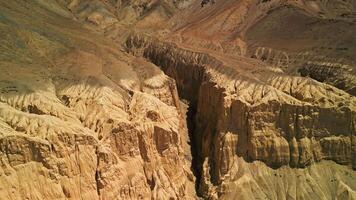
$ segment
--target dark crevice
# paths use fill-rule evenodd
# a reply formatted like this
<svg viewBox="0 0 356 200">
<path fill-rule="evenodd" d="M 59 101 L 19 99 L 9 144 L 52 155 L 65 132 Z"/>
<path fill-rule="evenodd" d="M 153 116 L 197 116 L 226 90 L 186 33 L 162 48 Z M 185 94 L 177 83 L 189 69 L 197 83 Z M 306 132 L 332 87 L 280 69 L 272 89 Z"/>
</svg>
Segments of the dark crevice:
<svg viewBox="0 0 356 200">
<path fill-rule="evenodd" d="M 203 150 L 203 141 L 207 140 L 212 145 L 212 135 L 203 133 L 203 130 L 216 127 L 212 124 L 217 122 L 215 118 L 210 116 L 216 114 L 216 105 L 211 107 L 212 112 L 207 112 L 203 114 L 198 112 L 199 105 L 200 101 L 204 102 L 204 100 L 200 98 L 200 91 L 214 86 L 214 84 L 209 84 L 204 86 L 203 82 L 207 79 L 206 65 L 211 64 L 220 65 L 220 63 L 204 54 L 182 49 L 177 49 L 174 45 L 152 41 L 148 39 L 132 36 L 126 42 L 127 52 L 137 56 L 141 56 L 157 66 L 168 76 L 175 80 L 179 98 L 188 101 L 189 104 L 186 115 L 186 120 L 190 142 L 190 148 L 192 157 L 191 170 L 195 177 L 195 185 L 196 193 L 199 197 L 203 197 L 205 191 L 201 184 L 201 181 L 203 169 L 203 161 L 208 157 L 213 156 L 213 149 L 207 149 Z M 212 179 L 215 183 L 214 163 L 210 162 L 209 166 Z M 215 132 L 217 130 L 212 130 L 211 132 Z M 210 115 L 208 116 L 200 116 L 202 115 Z"/>
<path fill-rule="evenodd" d="M 43 115 L 46 114 L 35 105 L 28 105 L 28 112 L 34 114 L 41 115 Z"/>
<path fill-rule="evenodd" d="M 156 184 L 154 179 L 153 178 L 151 179 L 147 179 L 147 182 L 150 187 L 150 190 L 153 191 L 155 187 Z"/>
<path fill-rule="evenodd" d="M 97 147 L 96 152 L 97 162 L 95 174 L 96 190 L 99 197 L 100 200 L 100 189 L 103 188 L 101 183 L 100 180 L 99 162 L 99 154 L 98 149 Z"/>
<path fill-rule="evenodd" d="M 69 107 L 70 103 L 70 98 L 68 96 L 64 95 L 61 97 L 61 99 L 62 103 L 66 106 Z"/>
<path fill-rule="evenodd" d="M 190 104 L 187 111 L 186 116 L 186 120 L 188 131 L 189 138 L 190 142 L 190 148 L 192 157 L 191 168 L 191 169 L 193 173 L 196 178 L 195 187 L 196 190 L 198 195 L 199 195 L 199 185 L 201 178 L 201 168 L 199 167 L 199 163 L 200 163 L 197 158 L 198 158 L 199 154 L 198 155 L 198 150 L 195 144 L 196 144 L 196 140 L 194 136 L 195 128 L 195 118 L 197 110 L 195 106 Z"/>
<path fill-rule="evenodd" d="M 100 191 L 99 184 L 100 186 L 99 181 L 99 172 L 100 171 L 96 170 L 95 174 L 96 188 L 98 196 L 100 197 Z"/>
</svg>

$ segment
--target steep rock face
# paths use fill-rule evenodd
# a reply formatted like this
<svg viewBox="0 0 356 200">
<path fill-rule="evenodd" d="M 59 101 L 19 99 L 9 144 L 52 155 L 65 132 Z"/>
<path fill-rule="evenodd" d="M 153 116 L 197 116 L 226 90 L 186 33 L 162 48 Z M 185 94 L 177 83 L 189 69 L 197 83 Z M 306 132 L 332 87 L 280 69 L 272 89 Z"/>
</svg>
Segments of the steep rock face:
<svg viewBox="0 0 356 200">
<path fill-rule="evenodd" d="M 196 192 L 205 199 L 356 199 L 355 171 L 356 165 L 355 111 L 354 82 L 354 1 L 342 0 L 331 1 L 237 0 L 216 1 L 201 8 L 200 1 L 182 0 L 173 1 L 59 0 L 0 1 L 0 140 L 0 199 L 196 199 Z M 134 31 L 148 33 L 161 39 L 129 34 Z M 191 129 L 192 153 L 189 148 L 187 126 Z M 185 120 L 184 109 L 188 109 L 188 125 Z M 189 101 L 189 107 L 180 101 L 179 97 Z M 314 79 L 294 76 L 299 73 Z M 124 49 L 135 56 L 124 53 Z M 125 40 L 124 47 L 119 44 Z"/>
<path fill-rule="evenodd" d="M 158 67 L 141 59 L 130 56 L 120 51 L 120 46 L 86 28 L 71 19 L 71 14 L 54 1 L 43 2 L 33 1 L 0 1 L 0 75 L 0 154 L 1 158 L 0 177 L 0 199 L 191 199 L 195 198 L 194 177 L 190 170 L 189 152 L 185 149 L 187 134 L 184 116 L 178 96 L 175 82 L 164 74 Z"/>
<path fill-rule="evenodd" d="M 167 74 L 176 80 L 181 97 L 191 100 L 191 106 L 196 106 L 194 140 L 198 153 L 198 170 L 201 170 L 199 191 L 205 198 L 215 198 L 219 196 L 230 195 L 225 187 L 234 179 L 229 175 L 237 173 L 235 166 L 242 162 L 258 160 L 273 168 L 285 166 L 304 168 L 322 160 L 332 160 L 340 164 L 351 165 L 355 168 L 355 142 L 354 130 L 355 98 L 342 91 L 331 86 L 308 79 L 290 76 L 264 67 L 262 63 L 243 63 L 247 59 L 235 60 L 220 60 L 218 56 L 207 53 L 199 53 L 183 49 L 175 45 L 164 43 L 157 40 L 151 40 L 145 36 L 135 35 L 128 39 L 126 47 L 135 54 L 140 53 L 157 65 Z M 303 194 L 292 194 L 287 192 L 282 198 L 289 196 L 296 198 L 300 195 L 312 195 L 307 191 Z M 274 198 L 268 193 L 264 193 L 267 197 Z M 327 196 L 333 196 L 331 189 Z M 277 193 L 278 187 L 273 189 Z"/>
</svg>

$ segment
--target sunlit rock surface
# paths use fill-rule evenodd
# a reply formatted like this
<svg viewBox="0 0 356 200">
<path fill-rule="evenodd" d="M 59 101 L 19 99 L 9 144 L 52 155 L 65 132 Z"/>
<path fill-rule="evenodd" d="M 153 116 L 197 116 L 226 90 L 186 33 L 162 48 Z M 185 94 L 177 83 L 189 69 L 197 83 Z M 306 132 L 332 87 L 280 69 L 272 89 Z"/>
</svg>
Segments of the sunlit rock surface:
<svg viewBox="0 0 356 200">
<path fill-rule="evenodd" d="M 10 1 L 0 0 L 0 199 L 247 199 L 356 199 L 355 73 L 356 33 L 356 2 L 351 0 L 316 1 L 292 0 L 216 0 L 203 6 L 199 0 L 148 0 L 144 1 L 98 0 L 14 0 Z"/>
</svg>

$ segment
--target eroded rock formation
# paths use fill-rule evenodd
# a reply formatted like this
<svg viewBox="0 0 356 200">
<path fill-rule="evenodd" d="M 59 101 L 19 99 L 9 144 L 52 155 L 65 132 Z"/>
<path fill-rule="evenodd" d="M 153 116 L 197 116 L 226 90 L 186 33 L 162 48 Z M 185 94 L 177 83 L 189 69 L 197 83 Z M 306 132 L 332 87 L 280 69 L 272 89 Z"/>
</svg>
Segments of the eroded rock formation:
<svg viewBox="0 0 356 200">
<path fill-rule="evenodd" d="M 205 198 L 217 198 L 224 188 L 224 184 L 234 180 L 237 158 L 242 157 L 247 162 L 258 160 L 264 162 L 268 167 L 277 168 L 287 165 L 293 168 L 304 168 L 323 159 L 332 160 L 341 164 L 352 165 L 355 169 L 355 141 L 354 130 L 355 98 L 340 90 L 313 80 L 288 75 L 269 69 L 264 66 L 260 67 L 249 63 L 228 61 L 222 62 L 217 57 L 204 53 L 197 53 L 155 40 L 151 41 L 145 37 L 135 35 L 127 41 L 127 47 L 134 52 L 143 52 L 143 56 L 162 68 L 165 72 L 176 80 L 180 94 L 192 102 L 192 106 L 196 106 L 196 125 L 194 135 L 195 142 L 198 153 L 198 170 L 202 172 L 199 190 Z M 285 195 L 292 195 L 287 191 Z M 251 194 L 253 198 L 259 197 Z M 327 196 L 332 197 L 331 192 Z"/>
<path fill-rule="evenodd" d="M 247 199 L 356 199 L 355 73 L 355 1 L 321 1 L 288 0 L 252 1 L 238 0 L 216 1 L 201 8 L 200 1 L 188 0 L 168 1 L 164 0 L 130 1 L 79 0 L 11 1 L 0 0 L 0 199 Z"/>
<path fill-rule="evenodd" d="M 26 3 L 15 2 L 1 2 L 1 49 L 0 140 L 1 169 L 0 188 L 0 199 L 190 199 L 194 197 L 194 177 L 190 169 L 189 148 L 184 150 L 186 141 L 182 139 L 188 137 L 180 101 L 178 97 L 175 82 L 154 65 L 142 59 L 130 56 L 119 51 L 119 45 L 110 44 L 108 40 L 99 35 L 94 34 L 69 18 L 50 12 L 42 5 L 33 1 Z M 46 25 L 30 17 L 38 17 L 37 12 L 46 16 Z M 27 6 L 36 9 L 29 12 Z M 22 13 L 27 17 L 16 16 Z"/>
</svg>

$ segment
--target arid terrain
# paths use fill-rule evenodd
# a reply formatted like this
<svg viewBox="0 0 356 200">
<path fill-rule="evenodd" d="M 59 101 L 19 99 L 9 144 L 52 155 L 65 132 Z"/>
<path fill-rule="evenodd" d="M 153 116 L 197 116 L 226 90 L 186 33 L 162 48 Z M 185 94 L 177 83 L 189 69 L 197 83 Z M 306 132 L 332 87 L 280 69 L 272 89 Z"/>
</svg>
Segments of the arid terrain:
<svg viewBox="0 0 356 200">
<path fill-rule="evenodd" d="M 49 199 L 94 200 L 135 199 L 170 200 L 218 199 L 235 200 L 271 199 L 276 200 L 356 200 L 356 0 L 214 0 L 119 0 L 0 0 L 0 200 L 45 200 Z"/>
</svg>

